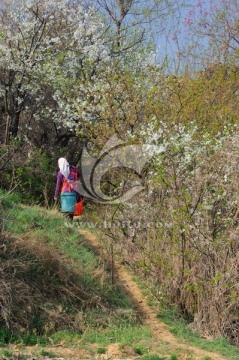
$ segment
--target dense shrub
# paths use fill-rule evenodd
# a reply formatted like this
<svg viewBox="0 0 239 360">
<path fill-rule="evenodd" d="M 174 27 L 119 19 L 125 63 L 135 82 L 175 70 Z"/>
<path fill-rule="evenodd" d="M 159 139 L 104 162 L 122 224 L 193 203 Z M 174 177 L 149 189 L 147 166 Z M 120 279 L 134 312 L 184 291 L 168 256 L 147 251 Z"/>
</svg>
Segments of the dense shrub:
<svg viewBox="0 0 239 360">
<path fill-rule="evenodd" d="M 146 191 L 122 206 L 115 213 L 110 228 L 106 230 L 120 245 L 126 259 L 158 289 L 158 293 L 167 298 L 167 301 L 178 305 L 189 317 L 194 318 L 194 327 L 201 333 L 217 337 L 226 336 L 233 344 L 238 344 L 239 333 L 238 312 L 239 279 L 237 270 L 239 265 L 238 249 L 238 169 L 239 135 L 227 131 L 213 138 L 205 135 L 200 137 L 195 130 L 187 131 L 183 127 L 174 125 L 174 129 L 166 130 L 157 138 L 161 149 L 155 158 L 154 164 L 149 167 L 145 180 Z"/>
</svg>

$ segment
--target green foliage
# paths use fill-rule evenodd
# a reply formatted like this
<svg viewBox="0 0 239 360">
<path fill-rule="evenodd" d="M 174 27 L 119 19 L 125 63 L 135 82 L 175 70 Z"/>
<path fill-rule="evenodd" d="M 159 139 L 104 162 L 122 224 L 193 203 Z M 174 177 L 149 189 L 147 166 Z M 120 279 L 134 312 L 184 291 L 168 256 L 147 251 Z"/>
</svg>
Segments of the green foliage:
<svg viewBox="0 0 239 360">
<path fill-rule="evenodd" d="M 21 334 L 8 330 L 5 326 L 1 326 L 3 327 L 0 327 L 0 346 L 4 346 L 13 343 L 17 343 L 29 346 L 38 344 L 44 346 L 49 343 L 47 336 L 42 335 L 42 336 L 37 335 L 33 333 L 26 331 Z"/>
<path fill-rule="evenodd" d="M 2 352 L 3 356 L 7 358 L 11 358 L 13 356 L 13 352 L 10 350 L 4 349 Z"/>
<path fill-rule="evenodd" d="M 21 196 L 19 193 L 15 192 L 7 192 L 0 189 L 0 202 L 1 206 L 6 210 L 4 211 L 10 210 L 16 206 L 17 204 L 19 205 L 22 200 Z"/>
<path fill-rule="evenodd" d="M 102 347 L 101 347 L 97 349 L 97 354 L 105 354 L 107 350 L 106 348 Z"/>
<path fill-rule="evenodd" d="M 28 346 L 32 346 L 38 344 L 44 346 L 48 344 L 49 342 L 48 337 L 43 335 L 43 336 L 36 335 L 35 333 L 30 332 L 26 331 L 21 335 L 22 336 L 18 335 L 19 340 L 17 341 L 20 342 L 24 345 Z"/>
<path fill-rule="evenodd" d="M 239 124 L 239 119 L 237 109 L 238 100 L 234 89 L 238 87 L 239 74 L 238 69 L 235 65 L 225 65 L 216 63 L 210 65 L 203 71 L 198 72 L 194 77 L 187 73 L 180 77 L 170 76 L 164 79 L 161 83 L 164 93 L 164 97 L 161 97 L 162 89 L 156 88 L 150 93 L 152 97 L 151 103 L 149 98 L 148 113 L 154 109 L 154 114 L 156 118 L 168 124 L 178 123 L 189 126 L 192 121 L 195 121 L 200 131 L 207 131 L 214 135 L 223 130 L 224 126 Z"/>
<path fill-rule="evenodd" d="M 2 346 L 10 343 L 11 342 L 16 340 L 16 336 L 10 331 L 5 327 L 4 326 L 0 326 L 0 346 Z"/>
<path fill-rule="evenodd" d="M 43 204 L 47 206 L 50 204 L 53 195 L 54 181 L 54 174 L 56 170 L 56 166 L 52 164 L 52 160 L 47 154 L 40 150 L 34 149 L 28 159 L 23 165 L 16 168 L 16 175 L 17 191 L 21 193 L 22 199 L 25 203 L 32 203 Z"/>
<path fill-rule="evenodd" d="M 145 346 L 144 346 L 140 344 L 134 346 L 134 351 L 139 355 L 143 355 L 146 351 Z"/>
</svg>

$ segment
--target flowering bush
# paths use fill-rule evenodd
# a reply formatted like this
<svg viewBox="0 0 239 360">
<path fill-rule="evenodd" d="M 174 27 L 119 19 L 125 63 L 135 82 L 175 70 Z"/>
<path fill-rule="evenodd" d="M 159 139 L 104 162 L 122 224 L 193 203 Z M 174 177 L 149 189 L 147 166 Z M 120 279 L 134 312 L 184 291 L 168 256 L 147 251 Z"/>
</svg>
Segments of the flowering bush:
<svg viewBox="0 0 239 360">
<path fill-rule="evenodd" d="M 162 123 L 156 137 L 156 128 L 151 125 L 148 129 L 148 138 L 158 142 L 160 151 L 156 152 L 154 160 L 145 171 L 144 179 L 145 191 L 135 197 L 131 203 L 119 208 L 118 216 L 114 215 L 111 228 L 107 230 L 120 242 L 127 260 L 166 296 L 168 300 L 179 305 L 184 312 L 194 317 L 194 327 L 203 334 L 209 334 L 216 337 L 224 336 L 238 345 L 238 283 L 239 279 L 236 269 L 239 265 L 237 256 L 238 248 L 238 168 L 239 134 L 231 129 L 225 129 L 224 134 L 213 138 L 206 135 L 199 137 L 196 127 L 192 125 L 190 130 L 176 124 L 169 129 Z M 119 226 L 113 226 L 114 221 Z"/>
</svg>

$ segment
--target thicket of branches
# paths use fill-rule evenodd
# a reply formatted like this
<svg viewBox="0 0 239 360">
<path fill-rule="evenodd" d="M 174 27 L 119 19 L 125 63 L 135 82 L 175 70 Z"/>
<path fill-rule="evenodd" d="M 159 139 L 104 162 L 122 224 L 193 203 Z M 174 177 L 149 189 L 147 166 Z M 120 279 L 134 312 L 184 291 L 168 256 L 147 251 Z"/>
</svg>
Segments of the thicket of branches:
<svg viewBox="0 0 239 360">
<path fill-rule="evenodd" d="M 135 197 L 130 203 L 115 209 L 114 214 L 110 220 L 105 218 L 108 227 L 106 231 L 116 244 L 120 244 L 125 259 L 135 270 L 145 277 L 154 290 L 158 288 L 159 298 L 171 304 L 177 304 L 184 314 L 194 319 L 194 328 L 201 334 L 214 337 L 225 337 L 238 346 L 238 283 L 238 220 L 238 161 L 239 141 L 238 134 L 223 137 L 216 140 L 202 139 L 193 139 L 192 133 L 184 133 L 184 129 L 179 130 L 176 126 L 176 133 L 164 142 L 164 149 L 147 172 L 146 179 L 146 190 Z"/>
</svg>

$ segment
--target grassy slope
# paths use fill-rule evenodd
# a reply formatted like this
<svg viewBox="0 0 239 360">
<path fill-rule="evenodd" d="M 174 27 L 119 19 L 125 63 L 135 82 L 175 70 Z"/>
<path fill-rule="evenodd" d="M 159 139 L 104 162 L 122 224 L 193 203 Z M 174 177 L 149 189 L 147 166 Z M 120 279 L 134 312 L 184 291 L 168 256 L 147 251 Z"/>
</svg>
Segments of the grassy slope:
<svg viewBox="0 0 239 360">
<path fill-rule="evenodd" d="M 2 226 L 3 234 L 0 245 L 5 249 L 4 253 L 0 253 L 1 261 L 8 276 L 0 281 L 5 284 L 5 288 L 11 285 L 13 300 L 10 307 L 7 293 L 0 292 L 0 296 L 5 304 L 6 314 L 13 311 L 15 316 L 8 315 L 8 319 L 0 318 L 0 344 L 18 338 L 18 334 L 21 333 L 21 341 L 31 344 L 37 341 L 43 342 L 50 338 L 53 343 L 62 341 L 69 342 L 80 340 L 97 342 L 105 345 L 113 341 L 122 341 L 126 343 L 131 336 L 129 332 L 134 333 L 136 342 L 145 337 L 151 337 L 148 329 L 140 325 L 138 315 L 132 308 L 130 301 L 119 287 L 111 282 L 111 273 L 107 265 L 92 251 L 76 229 L 72 228 L 62 215 L 55 211 L 47 210 L 37 206 L 28 206 L 22 205 L 19 197 L 15 194 L 6 195 L 0 192 L 2 219 Z M 6 325 L 10 326 L 11 332 L 6 331 Z M 25 314 L 21 316 L 23 306 Z"/>
<path fill-rule="evenodd" d="M 150 330 L 146 327 L 141 325 L 137 313 L 132 307 L 130 301 L 118 286 L 111 284 L 111 277 L 110 268 L 106 262 L 98 257 L 79 234 L 76 229 L 72 228 L 56 210 L 47 210 L 37 206 L 26 206 L 21 204 L 21 200 L 17 194 L 7 195 L 0 191 L 2 227 L 2 233 L 0 245 L 0 264 L 4 267 L 4 272 L 8 276 L 0 278 L 0 301 L 5 304 L 6 316 L 0 319 L 0 345 L 12 342 L 26 344 L 36 344 L 47 345 L 64 344 L 65 346 L 86 347 L 90 344 L 96 343 L 98 347 L 95 351 L 103 352 L 109 344 L 119 343 L 122 348 L 129 345 L 139 354 L 146 354 L 152 351 L 153 346 Z M 229 346 L 224 341 L 211 343 L 204 342 L 190 333 L 177 319 L 169 314 L 160 314 L 178 337 L 189 339 L 195 345 L 223 353 L 229 359 L 237 359 L 239 355 L 239 350 Z M 159 345 L 164 355 L 172 353 L 173 349 L 161 341 Z M 1 290 L 11 288 L 11 307 L 6 294 Z M 11 331 L 6 328 L 7 322 L 10 327 Z"/>
</svg>

